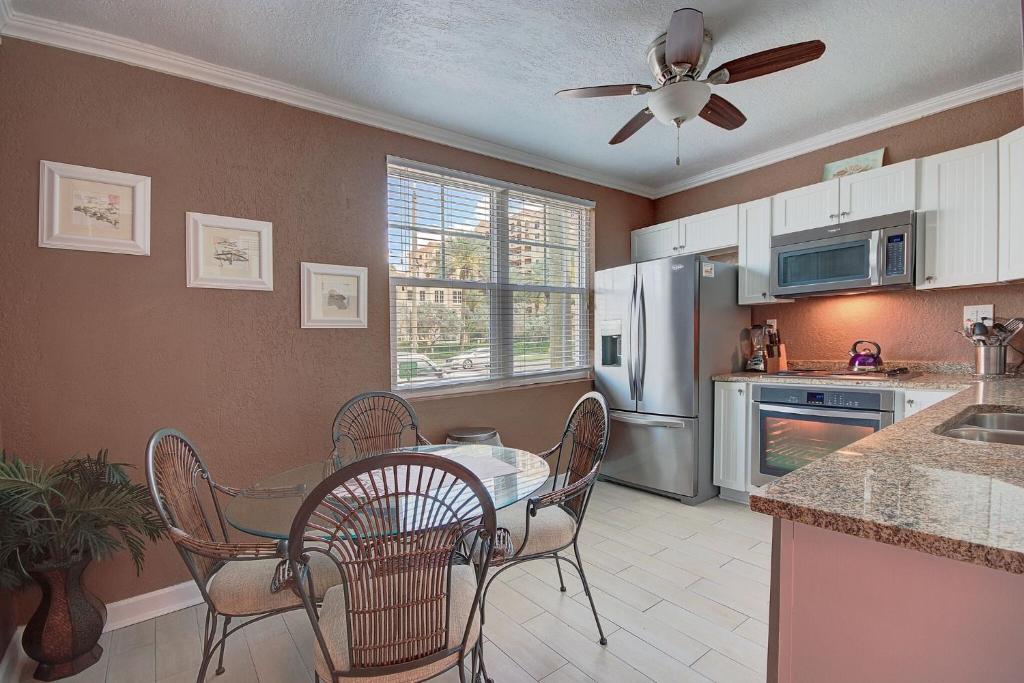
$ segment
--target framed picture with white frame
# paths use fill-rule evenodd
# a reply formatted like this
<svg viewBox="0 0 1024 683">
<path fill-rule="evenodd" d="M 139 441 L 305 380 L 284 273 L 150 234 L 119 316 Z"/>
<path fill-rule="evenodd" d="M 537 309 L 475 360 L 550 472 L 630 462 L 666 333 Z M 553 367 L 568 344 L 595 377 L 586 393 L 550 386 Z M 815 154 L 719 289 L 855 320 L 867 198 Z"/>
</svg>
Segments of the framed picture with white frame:
<svg viewBox="0 0 1024 683">
<path fill-rule="evenodd" d="M 40 166 L 39 247 L 141 255 L 150 255 L 150 195 L 151 179 L 145 176 L 42 160 Z"/>
<path fill-rule="evenodd" d="M 301 328 L 367 328 L 367 267 L 346 266 L 301 262 Z"/>
<path fill-rule="evenodd" d="M 187 287 L 273 291 L 273 256 L 272 223 L 263 221 L 192 212 L 187 212 L 186 217 L 186 243 Z"/>
</svg>

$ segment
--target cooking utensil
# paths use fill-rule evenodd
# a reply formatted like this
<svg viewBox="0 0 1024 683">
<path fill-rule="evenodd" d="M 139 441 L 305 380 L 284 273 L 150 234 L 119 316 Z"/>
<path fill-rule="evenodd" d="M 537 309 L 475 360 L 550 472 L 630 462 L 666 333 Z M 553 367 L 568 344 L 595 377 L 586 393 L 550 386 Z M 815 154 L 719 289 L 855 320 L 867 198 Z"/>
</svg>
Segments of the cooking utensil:
<svg viewBox="0 0 1024 683">
<path fill-rule="evenodd" d="M 1024 318 L 1014 318 L 1002 324 L 1002 325 L 1006 331 L 1005 335 L 1000 338 L 1001 343 L 1005 345 L 1024 328 Z"/>
<path fill-rule="evenodd" d="M 848 365 L 849 369 L 853 371 L 878 370 L 883 366 L 883 361 L 881 355 L 881 349 L 879 344 L 875 342 L 866 340 L 858 340 L 853 343 L 849 352 L 850 358 Z M 870 345 L 874 347 L 874 352 L 860 348 L 860 345 Z"/>
</svg>

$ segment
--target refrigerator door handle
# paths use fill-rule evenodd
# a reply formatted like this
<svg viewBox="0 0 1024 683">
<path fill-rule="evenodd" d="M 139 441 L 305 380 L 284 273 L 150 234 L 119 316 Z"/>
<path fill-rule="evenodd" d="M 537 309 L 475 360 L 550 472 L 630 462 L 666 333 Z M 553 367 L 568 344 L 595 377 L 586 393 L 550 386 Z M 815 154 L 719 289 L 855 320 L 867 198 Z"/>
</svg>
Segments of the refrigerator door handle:
<svg viewBox="0 0 1024 683">
<path fill-rule="evenodd" d="M 641 280 L 639 300 L 638 331 L 640 337 L 639 344 L 640 348 L 639 363 L 639 370 L 637 380 L 637 400 L 642 402 L 645 379 L 647 355 L 647 321 L 644 284 Z"/>
<path fill-rule="evenodd" d="M 636 400 L 636 383 L 634 373 L 634 349 L 633 330 L 634 314 L 636 306 L 637 290 L 637 276 L 634 272 L 632 290 L 628 314 L 629 336 L 629 346 L 627 360 L 626 364 L 630 395 L 630 400 Z"/>
</svg>

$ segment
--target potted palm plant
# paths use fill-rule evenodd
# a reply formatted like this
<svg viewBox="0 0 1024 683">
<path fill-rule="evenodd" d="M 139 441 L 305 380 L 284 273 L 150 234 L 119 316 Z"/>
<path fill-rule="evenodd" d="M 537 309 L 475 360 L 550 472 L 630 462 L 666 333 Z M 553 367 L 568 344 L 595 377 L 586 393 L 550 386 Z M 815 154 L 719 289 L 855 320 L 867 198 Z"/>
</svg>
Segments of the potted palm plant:
<svg viewBox="0 0 1024 683">
<path fill-rule="evenodd" d="M 146 539 L 157 540 L 165 531 L 146 487 L 130 482 L 123 464 L 109 462 L 106 449 L 94 456 L 76 456 L 55 467 L 30 464 L 0 451 L 0 564 L 0 588 L 18 589 L 34 582 L 41 588 L 42 601 L 26 626 L 22 641 L 26 653 L 39 663 L 35 673 L 36 679 L 49 681 L 72 675 L 97 662 L 103 650 L 98 644 L 106 619 L 106 607 L 81 582 L 83 571 L 92 560 L 100 560 L 127 548 L 139 574 L 143 564 Z"/>
</svg>

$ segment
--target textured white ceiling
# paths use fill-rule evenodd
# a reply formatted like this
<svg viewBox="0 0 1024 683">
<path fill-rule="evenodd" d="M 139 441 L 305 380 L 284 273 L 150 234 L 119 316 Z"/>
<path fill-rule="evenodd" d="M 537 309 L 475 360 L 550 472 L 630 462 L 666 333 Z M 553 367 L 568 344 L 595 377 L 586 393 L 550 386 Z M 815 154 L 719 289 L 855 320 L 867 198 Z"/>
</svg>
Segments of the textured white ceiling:
<svg viewBox="0 0 1024 683">
<path fill-rule="evenodd" d="M 129 38 L 221 65 L 272 78 L 366 107 L 458 132 L 648 187 L 657 187 L 849 124 L 1022 69 L 1019 0 L 673 0 L 669 1 L 603 0 L 549 2 L 532 0 L 11 0 L 15 12 L 73 24 Z M 675 131 L 653 122 L 623 144 L 611 148 L 606 140 L 645 104 L 643 96 L 567 101 L 552 96 L 560 88 L 621 82 L 653 82 L 644 62 L 644 47 L 665 29 L 672 11 L 684 5 L 702 9 L 716 44 L 708 66 L 775 46 L 817 38 L 827 43 L 826 54 L 815 62 L 755 80 L 714 88 L 746 113 L 748 123 L 736 131 L 725 131 L 698 119 L 683 126 L 683 168 L 674 166 Z"/>
</svg>

